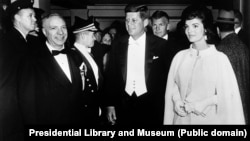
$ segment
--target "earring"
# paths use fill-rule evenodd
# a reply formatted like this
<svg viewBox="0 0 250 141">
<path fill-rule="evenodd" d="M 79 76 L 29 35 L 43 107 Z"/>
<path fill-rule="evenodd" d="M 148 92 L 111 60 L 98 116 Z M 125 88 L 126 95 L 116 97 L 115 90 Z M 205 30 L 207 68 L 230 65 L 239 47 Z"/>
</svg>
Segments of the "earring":
<svg viewBox="0 0 250 141">
<path fill-rule="evenodd" d="M 204 34 L 205 38 L 204 36 L 205 40 L 207 40 L 207 34 L 206 36 L 207 32 L 205 29 Z"/>
<path fill-rule="evenodd" d="M 207 35 L 205 35 L 204 39 L 207 40 Z"/>
</svg>

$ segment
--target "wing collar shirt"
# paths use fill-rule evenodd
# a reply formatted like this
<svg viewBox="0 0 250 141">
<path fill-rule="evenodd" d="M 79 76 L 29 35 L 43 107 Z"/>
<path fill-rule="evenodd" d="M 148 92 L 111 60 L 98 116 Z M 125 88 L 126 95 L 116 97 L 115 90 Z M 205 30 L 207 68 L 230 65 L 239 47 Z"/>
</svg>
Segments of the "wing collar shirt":
<svg viewBox="0 0 250 141">
<path fill-rule="evenodd" d="M 129 40 L 128 50 L 127 61 L 127 74 L 125 90 L 129 95 L 132 95 L 134 91 L 138 97 L 139 96 L 147 92 L 146 84 L 145 79 L 145 53 L 146 43 L 145 45 L 146 39 L 146 34 L 144 33 L 141 37 L 136 40 L 134 40 L 130 35 Z"/>
<path fill-rule="evenodd" d="M 59 65 L 69 80 L 71 82 L 72 82 L 71 79 L 71 75 L 69 66 L 68 59 L 66 54 L 59 54 L 55 56 L 54 57 L 56 61 Z M 47 41 L 46 44 L 51 53 L 52 53 L 52 50 L 55 50 Z M 64 50 L 64 47 L 63 48 Z"/>
<path fill-rule="evenodd" d="M 75 43 L 74 45 L 86 58 L 90 64 L 94 73 L 97 85 L 98 85 L 98 81 L 99 77 L 98 72 L 98 67 L 96 63 L 93 58 L 92 58 L 90 54 L 91 52 L 91 48 L 87 48 L 87 47 L 78 43 Z"/>
</svg>

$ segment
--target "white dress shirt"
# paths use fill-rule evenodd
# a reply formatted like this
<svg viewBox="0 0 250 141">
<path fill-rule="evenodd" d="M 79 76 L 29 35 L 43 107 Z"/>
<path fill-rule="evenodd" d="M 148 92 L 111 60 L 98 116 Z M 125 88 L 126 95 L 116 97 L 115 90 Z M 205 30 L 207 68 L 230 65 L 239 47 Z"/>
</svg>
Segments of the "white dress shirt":
<svg viewBox="0 0 250 141">
<path fill-rule="evenodd" d="M 146 44 L 145 46 L 146 39 L 146 35 L 145 32 L 142 36 L 135 41 L 131 36 L 129 39 L 128 51 L 127 60 L 127 74 L 125 90 L 131 96 L 134 91 L 138 97 L 139 96 L 147 92 L 146 84 L 145 79 L 145 52 Z"/>
<path fill-rule="evenodd" d="M 241 29 L 241 27 L 238 27 L 235 29 L 235 33 L 238 34 Z"/>
<path fill-rule="evenodd" d="M 162 38 L 166 40 L 168 40 L 168 34 L 167 34 L 162 37 Z"/>
<path fill-rule="evenodd" d="M 92 68 L 92 69 L 94 72 L 95 77 L 97 85 L 98 85 L 99 74 L 98 73 L 98 67 L 96 63 L 93 58 L 92 58 L 90 54 L 91 50 L 92 49 L 78 43 L 74 43 L 74 45 L 86 58 L 90 64 Z"/>
<path fill-rule="evenodd" d="M 69 80 L 71 82 L 72 82 L 71 77 L 70 69 L 69 66 L 68 59 L 66 54 L 61 54 L 61 53 L 55 56 L 54 57 L 56 61 L 59 65 Z M 52 53 L 52 50 L 57 50 L 55 49 L 47 42 L 46 43 L 46 44 L 51 53 Z"/>
</svg>

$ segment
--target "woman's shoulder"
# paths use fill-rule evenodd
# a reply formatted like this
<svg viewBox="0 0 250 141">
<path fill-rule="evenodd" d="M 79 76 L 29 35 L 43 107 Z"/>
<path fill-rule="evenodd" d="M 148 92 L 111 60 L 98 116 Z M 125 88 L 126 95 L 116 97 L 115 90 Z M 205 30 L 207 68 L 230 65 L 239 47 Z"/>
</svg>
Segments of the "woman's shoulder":
<svg viewBox="0 0 250 141">
<path fill-rule="evenodd" d="M 230 62 L 228 56 L 224 53 L 220 51 L 215 48 L 215 50 L 216 50 L 214 54 L 216 58 L 218 64 L 219 63 L 223 65 L 228 64 L 229 63 L 230 65 Z"/>
<path fill-rule="evenodd" d="M 188 48 L 189 49 L 184 49 L 177 52 L 175 56 L 176 58 L 177 56 L 177 58 L 182 56 L 188 54 L 190 49 Z"/>
<path fill-rule="evenodd" d="M 215 54 L 216 56 L 222 60 L 223 60 L 227 59 L 228 61 L 228 56 L 224 53 L 220 51 L 215 48 L 216 49 Z"/>
<path fill-rule="evenodd" d="M 184 56 L 185 58 L 186 54 L 187 56 L 189 52 L 189 49 L 185 49 L 178 51 L 175 55 L 172 61 L 172 63 L 178 63 L 176 64 L 180 63 L 181 59 L 182 61 Z"/>
</svg>

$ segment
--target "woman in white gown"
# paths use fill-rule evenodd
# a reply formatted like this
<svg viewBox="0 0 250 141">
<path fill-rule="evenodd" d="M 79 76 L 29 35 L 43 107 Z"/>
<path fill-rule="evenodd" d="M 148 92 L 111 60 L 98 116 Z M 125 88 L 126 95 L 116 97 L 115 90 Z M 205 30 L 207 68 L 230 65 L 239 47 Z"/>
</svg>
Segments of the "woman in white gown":
<svg viewBox="0 0 250 141">
<path fill-rule="evenodd" d="M 236 78 L 231 65 L 226 55 L 216 50 L 215 45 L 209 44 L 209 40 L 211 40 L 212 30 L 210 30 L 212 23 L 211 19 L 207 18 L 206 9 L 197 7 L 191 7 L 185 17 L 185 33 L 191 44 L 189 49 L 182 50 L 176 54 L 172 62 L 168 76 L 165 99 L 165 103 L 164 124 L 238 124 L 245 124 L 245 120 L 243 114 L 242 103 Z"/>
</svg>

